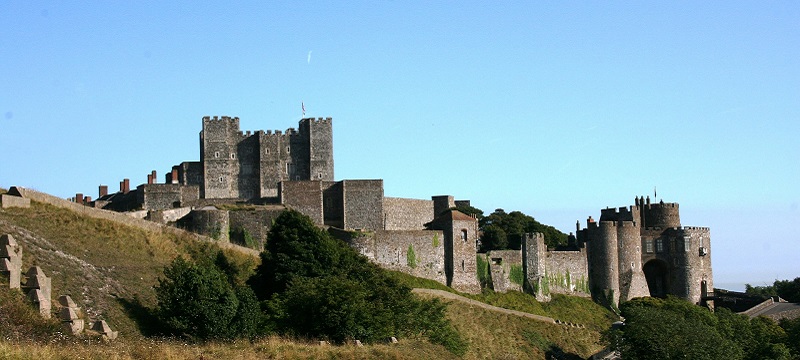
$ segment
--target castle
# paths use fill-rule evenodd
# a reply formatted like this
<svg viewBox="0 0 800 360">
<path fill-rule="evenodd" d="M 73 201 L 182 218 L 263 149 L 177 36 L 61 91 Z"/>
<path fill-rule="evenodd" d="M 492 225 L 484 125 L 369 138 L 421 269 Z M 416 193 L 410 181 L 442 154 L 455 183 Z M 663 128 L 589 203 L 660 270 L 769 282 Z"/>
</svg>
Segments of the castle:
<svg viewBox="0 0 800 360">
<path fill-rule="evenodd" d="M 96 207 L 125 212 L 132 216 L 175 225 L 225 241 L 234 241 L 256 248 L 263 247 L 273 219 L 286 208 L 298 210 L 380 266 L 434 280 L 463 292 L 478 293 L 483 285 L 499 291 L 518 290 L 535 294 L 539 299 L 547 300 L 552 292 L 586 296 L 611 306 L 635 297 L 675 295 L 700 305 L 713 288 L 712 282 L 709 228 L 681 227 L 677 203 L 651 203 L 649 198 L 636 198 L 634 206 L 602 210 L 599 223 L 589 217 L 585 228 L 578 227 L 569 247 L 548 250 L 540 233 L 525 235 L 521 250 L 503 250 L 480 254 L 475 249 L 480 235 L 476 218 L 454 210 L 458 205 L 470 205 L 468 200 L 456 200 L 450 195 L 432 196 L 431 200 L 385 197 L 382 179 L 334 181 L 332 118 L 301 118 L 298 130 L 241 132 L 238 117 L 203 117 L 200 135 L 200 161 L 174 165 L 163 183 L 158 183 L 155 170 L 147 175 L 147 182 L 131 190 L 129 179 L 121 180 L 119 192 L 109 194 L 107 185 L 101 185 L 96 201 L 77 193 L 74 201 Z"/>
</svg>

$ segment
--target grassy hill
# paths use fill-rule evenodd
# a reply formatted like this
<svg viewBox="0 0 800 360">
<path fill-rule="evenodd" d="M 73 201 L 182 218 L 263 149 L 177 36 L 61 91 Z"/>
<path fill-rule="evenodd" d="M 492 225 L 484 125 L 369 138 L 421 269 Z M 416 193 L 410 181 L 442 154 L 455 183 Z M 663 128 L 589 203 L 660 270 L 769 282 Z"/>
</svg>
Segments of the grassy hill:
<svg viewBox="0 0 800 360">
<path fill-rule="evenodd" d="M 107 345 L 90 339 L 63 336 L 53 332 L 60 327 L 56 322 L 37 319 L 35 312 L 25 313 L 26 300 L 17 292 L 0 288 L 0 326 L 0 358 L 44 359 L 59 358 L 199 358 L 313 358 L 328 357 L 357 359 L 366 358 L 453 358 L 443 347 L 417 339 L 402 339 L 398 345 L 379 344 L 362 347 L 346 346 L 318 346 L 311 340 L 292 340 L 274 337 L 253 341 L 195 344 L 179 340 L 160 339 L 144 336 L 149 332 L 140 315 L 155 304 L 154 287 L 164 267 L 176 256 L 208 256 L 218 250 L 213 244 L 197 241 L 195 237 L 167 231 L 148 231 L 86 216 L 80 213 L 33 201 L 30 209 L 0 209 L 0 234 L 12 234 L 23 249 L 23 272 L 32 265 L 40 266 L 52 279 L 53 297 L 68 293 L 82 309 L 84 317 L 92 320 L 105 319 L 121 336 Z M 457 301 L 448 303 L 448 316 L 456 328 L 471 342 L 465 358 L 544 358 L 547 353 L 567 358 L 585 358 L 600 349 L 599 332 L 610 324 L 609 312 L 585 299 L 556 296 L 550 304 L 540 304 L 528 295 L 519 293 L 497 294 L 489 292 L 471 298 L 498 306 L 552 317 L 569 322 L 584 324 L 584 329 L 551 324 L 476 308 Z M 241 266 L 252 269 L 257 265 L 258 258 L 226 249 L 226 255 Z M 440 288 L 440 284 L 399 274 L 410 286 Z"/>
</svg>

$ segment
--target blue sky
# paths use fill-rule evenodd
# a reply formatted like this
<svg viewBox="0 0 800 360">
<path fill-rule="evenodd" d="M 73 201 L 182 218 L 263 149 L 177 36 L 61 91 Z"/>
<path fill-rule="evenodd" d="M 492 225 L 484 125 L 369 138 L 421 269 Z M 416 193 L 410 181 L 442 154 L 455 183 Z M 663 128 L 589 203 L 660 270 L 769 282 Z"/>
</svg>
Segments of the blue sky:
<svg viewBox="0 0 800 360">
<path fill-rule="evenodd" d="M 100 2 L 78 5 L 55 2 L 2 1 L 0 9 L 0 186 L 22 185 L 65 197 L 81 192 L 95 197 L 99 183 L 114 189 L 123 177 L 139 185 L 154 168 L 160 179 L 172 165 L 199 158 L 198 136 L 203 115 L 240 116 L 242 130 L 282 130 L 297 126 L 303 101 L 310 117 L 333 117 L 336 179 L 383 178 L 386 196 L 422 198 L 449 193 L 489 213 L 496 208 L 519 210 L 567 232 L 603 208 L 631 205 L 636 195 L 653 195 L 654 186 L 663 201 L 681 203 L 683 225 L 711 227 L 715 285 L 757 283 L 800 276 L 800 209 L 800 160 L 800 6 L 795 2 L 529 2 L 241 2 L 209 4 L 190 2 Z"/>
</svg>

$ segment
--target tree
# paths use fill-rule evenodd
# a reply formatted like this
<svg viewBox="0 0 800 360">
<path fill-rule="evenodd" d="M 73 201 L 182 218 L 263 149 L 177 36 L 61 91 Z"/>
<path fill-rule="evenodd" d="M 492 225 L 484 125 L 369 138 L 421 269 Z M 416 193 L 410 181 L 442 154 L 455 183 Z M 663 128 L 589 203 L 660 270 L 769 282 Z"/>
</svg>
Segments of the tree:
<svg viewBox="0 0 800 360">
<path fill-rule="evenodd" d="M 160 319 L 176 334 L 185 335 L 202 339 L 219 338 L 225 338 L 230 336 L 230 325 L 236 314 L 239 303 L 235 293 L 224 275 L 213 266 L 191 263 L 178 256 L 164 271 L 164 277 L 155 288 L 158 301 Z"/>
<path fill-rule="evenodd" d="M 619 307 L 626 322 L 620 330 L 612 330 L 606 333 L 606 339 L 619 351 L 624 359 L 668 359 L 683 358 L 698 359 L 713 358 L 736 359 L 792 359 L 784 330 L 769 319 L 765 318 L 750 319 L 743 315 L 733 313 L 726 309 L 718 309 L 714 313 L 679 298 L 669 297 L 667 299 L 647 298 L 638 298 L 624 303 Z"/>
<path fill-rule="evenodd" d="M 749 284 L 744 285 L 746 289 L 745 291 L 747 294 L 763 296 L 765 297 L 778 296 L 790 302 L 800 302 L 800 277 L 793 280 L 775 280 L 773 285 L 763 286 L 752 286 Z"/>
<path fill-rule="evenodd" d="M 497 249 L 521 249 L 523 236 L 528 233 L 540 232 L 544 234 L 545 242 L 549 248 L 567 244 L 567 235 L 563 233 L 551 226 L 545 225 L 537 221 L 532 217 L 525 214 L 519 211 L 514 211 L 507 213 L 502 209 L 496 209 L 493 213 L 480 219 L 479 224 L 480 228 L 483 233 L 481 240 L 482 251 L 487 251 Z"/>
<path fill-rule="evenodd" d="M 338 342 L 354 339 L 370 342 L 394 336 L 402 336 L 414 334 L 427 335 L 431 341 L 442 343 L 454 352 L 463 351 L 465 344 L 458 334 L 446 320 L 443 311 L 429 311 L 437 308 L 436 302 L 416 298 L 407 287 L 400 284 L 396 279 L 342 242 L 319 230 L 309 218 L 295 211 L 289 210 L 279 215 L 272 227 L 265 251 L 261 254 L 262 262 L 249 282 L 257 289 L 256 294 L 263 300 L 272 321 L 279 332 L 302 337 L 325 338 Z"/>
<path fill-rule="evenodd" d="M 159 284 L 155 287 L 158 304 L 157 315 L 170 333 L 201 339 L 230 338 L 244 337 L 251 338 L 264 333 L 264 318 L 255 295 L 252 290 L 237 279 L 234 264 L 219 251 L 213 262 L 209 259 L 191 262 L 181 257 L 176 258 L 164 271 L 164 278 L 159 279 Z M 229 271 L 223 271 L 217 264 L 228 266 Z"/>
</svg>

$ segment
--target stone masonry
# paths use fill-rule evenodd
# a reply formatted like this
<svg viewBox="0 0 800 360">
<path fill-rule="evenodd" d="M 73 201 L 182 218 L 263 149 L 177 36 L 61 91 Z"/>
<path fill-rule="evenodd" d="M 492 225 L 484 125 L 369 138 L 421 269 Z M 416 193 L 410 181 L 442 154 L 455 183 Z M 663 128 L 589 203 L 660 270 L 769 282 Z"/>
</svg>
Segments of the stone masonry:
<svg viewBox="0 0 800 360">
<path fill-rule="evenodd" d="M 3 274 L 9 280 L 9 288 L 14 289 L 19 289 L 21 284 L 22 249 L 16 242 L 14 238 L 9 234 L 0 236 L 0 274 Z"/>
</svg>

